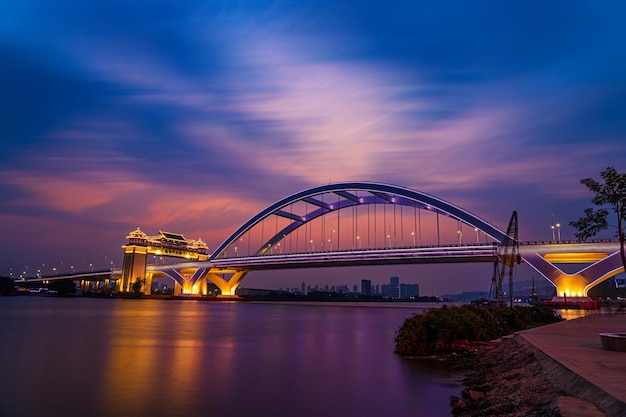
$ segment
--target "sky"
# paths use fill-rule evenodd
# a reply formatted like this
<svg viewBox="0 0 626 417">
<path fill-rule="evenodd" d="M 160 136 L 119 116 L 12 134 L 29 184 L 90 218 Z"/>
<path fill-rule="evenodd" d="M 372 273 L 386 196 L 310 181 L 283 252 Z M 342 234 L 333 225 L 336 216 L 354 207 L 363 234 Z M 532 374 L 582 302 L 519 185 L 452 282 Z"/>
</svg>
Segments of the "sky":
<svg viewBox="0 0 626 417">
<path fill-rule="evenodd" d="M 26 0 L 0 3 L 0 224 L 4 237 L 0 243 L 0 276 L 75 266 L 120 264 L 125 236 L 138 226 L 150 235 L 165 230 L 204 240 L 213 249 L 245 221 L 280 198 L 310 187 L 339 181 L 373 181 L 399 185 L 429 193 L 468 210 L 505 230 L 513 209 L 518 212 L 521 240 L 549 240 L 551 222 L 560 222 L 563 239 L 572 238 L 574 230 L 566 224 L 580 217 L 593 196 L 578 182 L 611 166 L 626 172 L 626 5 L 619 1 L 381 1 L 219 1 Z M 351 284 L 365 277 L 381 283 L 398 274 L 403 282 L 419 282 L 423 294 L 450 293 L 490 286 L 491 265 L 356 268 L 339 272 L 324 270 L 249 274 L 242 287 L 298 287 L 303 276 L 312 283 Z"/>
</svg>

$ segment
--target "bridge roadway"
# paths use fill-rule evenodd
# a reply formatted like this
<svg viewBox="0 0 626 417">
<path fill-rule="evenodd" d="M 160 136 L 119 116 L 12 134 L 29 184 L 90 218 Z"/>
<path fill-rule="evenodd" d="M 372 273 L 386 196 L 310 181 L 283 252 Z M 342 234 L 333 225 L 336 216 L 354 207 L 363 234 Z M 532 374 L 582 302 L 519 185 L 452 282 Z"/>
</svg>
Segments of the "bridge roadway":
<svg viewBox="0 0 626 417">
<path fill-rule="evenodd" d="M 237 269 L 256 270 L 348 266 L 371 265 L 437 263 L 480 262 L 493 262 L 497 252 L 497 246 L 492 244 L 477 244 L 475 245 L 463 245 L 420 247 L 373 249 L 357 249 L 345 251 L 338 251 L 286 254 L 267 254 L 258 256 L 231 258 L 221 258 L 209 260 L 211 267 L 219 269 Z"/>
<path fill-rule="evenodd" d="M 377 265 L 409 263 L 415 264 L 426 263 L 448 263 L 493 262 L 499 251 L 497 243 L 478 243 L 476 244 L 464 244 L 394 248 L 358 249 L 323 252 L 311 252 L 288 254 L 268 254 L 245 257 L 216 258 L 209 261 L 210 267 L 254 270 L 299 268 L 329 266 Z M 619 242 L 614 240 L 600 240 L 585 242 L 566 241 L 560 242 L 531 241 L 519 243 L 522 262 L 534 255 L 541 255 L 556 263 L 585 263 L 596 262 L 619 250 Z M 207 264 L 192 263 L 199 266 Z"/>
<path fill-rule="evenodd" d="M 186 291 L 190 291 L 196 283 L 208 278 L 219 287 L 223 294 L 232 295 L 245 275 L 250 271 L 324 267 L 403 264 L 493 262 L 497 259 L 502 262 L 512 262 L 511 252 L 503 254 L 503 248 L 496 243 L 460 244 L 441 246 L 425 246 L 396 248 L 360 249 L 281 254 L 268 251 L 262 255 L 224 258 L 211 258 L 207 261 L 192 261 L 163 265 L 147 265 L 143 271 L 173 278 Z M 623 270 L 623 266 L 619 254 L 619 241 L 602 241 L 583 242 L 521 242 L 519 247 L 520 261 L 528 264 L 554 285 L 560 297 L 585 297 L 589 288 Z M 97 272 L 40 278 L 39 280 L 52 280 L 66 278 L 85 281 L 96 281 L 104 279 L 107 273 Z M 566 274 L 556 266 L 559 263 L 592 264 L 573 274 Z M 121 275 L 121 270 L 117 269 L 108 272 L 110 279 L 117 280 Z M 217 274 L 233 274 L 234 279 L 227 280 Z"/>
</svg>

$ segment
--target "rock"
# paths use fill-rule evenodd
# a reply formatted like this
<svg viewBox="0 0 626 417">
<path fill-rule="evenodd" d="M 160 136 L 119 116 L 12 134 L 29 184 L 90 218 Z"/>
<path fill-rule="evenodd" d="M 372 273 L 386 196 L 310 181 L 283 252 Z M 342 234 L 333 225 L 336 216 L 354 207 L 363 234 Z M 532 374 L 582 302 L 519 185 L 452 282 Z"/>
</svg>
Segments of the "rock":
<svg viewBox="0 0 626 417">
<path fill-rule="evenodd" d="M 475 402 L 481 400 L 485 398 L 485 394 L 484 393 L 479 391 L 469 390 L 469 392 L 468 392 L 470 400 Z"/>
<path fill-rule="evenodd" d="M 459 400 L 452 410 L 452 414 L 455 415 L 459 415 L 464 412 L 467 408 L 467 404 L 463 399 L 459 399 Z"/>
<path fill-rule="evenodd" d="M 558 395 L 556 386 L 548 380 L 536 358 L 527 351 L 512 338 L 480 347 L 478 351 L 473 357 L 469 365 L 470 371 L 464 381 L 465 389 L 461 392 L 462 398 L 454 406 L 453 415 L 463 417 L 493 416 L 524 417 L 555 417 L 559 415 L 556 403 Z M 460 401 L 464 403 L 459 406 Z"/>
</svg>

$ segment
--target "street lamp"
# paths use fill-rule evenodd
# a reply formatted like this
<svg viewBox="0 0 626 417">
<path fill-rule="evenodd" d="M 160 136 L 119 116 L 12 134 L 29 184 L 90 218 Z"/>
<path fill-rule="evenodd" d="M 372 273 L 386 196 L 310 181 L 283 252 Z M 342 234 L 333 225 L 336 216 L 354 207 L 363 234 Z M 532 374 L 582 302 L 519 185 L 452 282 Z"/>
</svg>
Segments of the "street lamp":
<svg viewBox="0 0 626 417">
<path fill-rule="evenodd" d="M 478 228 L 474 228 L 474 229 L 476 233 L 476 242 L 478 245 L 479 241 L 479 233 Z"/>
<path fill-rule="evenodd" d="M 556 224 L 557 232 L 558 242 L 562 241 L 561 240 L 560 228 L 560 224 L 558 223 Z"/>
<path fill-rule="evenodd" d="M 361 245 L 360 236 L 357 235 L 356 237 L 357 241 L 357 245 L 358 249 L 361 249 Z"/>
<path fill-rule="evenodd" d="M 311 252 L 314 252 L 314 242 L 311 238 L 310 242 L 311 246 Z"/>
<path fill-rule="evenodd" d="M 462 234 L 461 230 L 457 230 L 458 237 L 459 243 L 460 246 L 462 243 Z"/>
<path fill-rule="evenodd" d="M 552 242 L 556 241 L 555 240 L 555 226 L 553 225 L 551 226 L 552 232 Z"/>
<path fill-rule="evenodd" d="M 411 233 L 413 240 L 413 247 L 416 247 L 416 239 L 415 232 L 411 232 Z"/>
</svg>

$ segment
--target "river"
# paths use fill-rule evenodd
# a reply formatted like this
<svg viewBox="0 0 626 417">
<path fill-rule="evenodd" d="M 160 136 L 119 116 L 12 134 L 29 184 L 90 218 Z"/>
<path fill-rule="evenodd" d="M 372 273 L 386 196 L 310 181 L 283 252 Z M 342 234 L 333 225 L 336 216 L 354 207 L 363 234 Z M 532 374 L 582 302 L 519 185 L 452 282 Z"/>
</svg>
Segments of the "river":
<svg viewBox="0 0 626 417">
<path fill-rule="evenodd" d="M 460 395 L 462 375 L 438 363 L 405 360 L 393 353 L 393 335 L 407 316 L 424 308 L 420 305 L 390 304 L 204 302 L 187 300 L 138 300 L 32 297 L 0 297 L 0 417 L 23 417 L 56 416 L 71 417 L 196 416 L 315 417 L 450 416 L 449 396 Z"/>
</svg>

